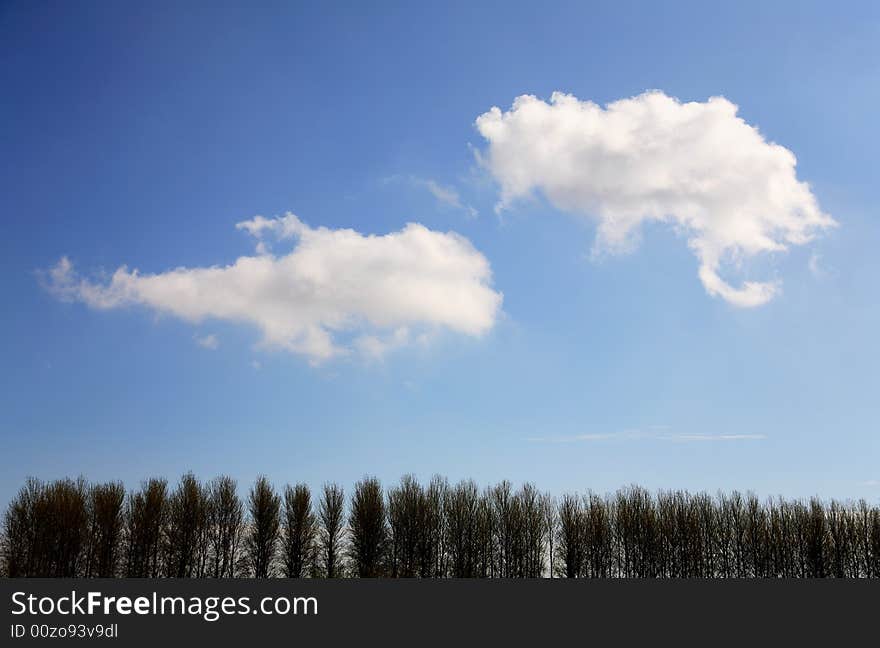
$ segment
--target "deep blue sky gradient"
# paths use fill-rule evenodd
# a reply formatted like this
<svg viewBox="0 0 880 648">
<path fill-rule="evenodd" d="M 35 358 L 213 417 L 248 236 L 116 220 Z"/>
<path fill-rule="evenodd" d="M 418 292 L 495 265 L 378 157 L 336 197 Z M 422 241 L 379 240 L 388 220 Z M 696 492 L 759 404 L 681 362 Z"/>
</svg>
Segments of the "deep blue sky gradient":
<svg viewBox="0 0 880 648">
<path fill-rule="evenodd" d="M 880 372 L 880 243 L 877 108 L 880 104 L 880 6 L 875 3 L 528 3 L 260 3 L 119 3 L 4 2 L 0 7 L 0 391 L 0 501 L 7 501 L 27 475 L 122 479 L 132 486 L 146 476 L 230 473 L 245 484 L 262 472 L 277 482 L 351 482 L 368 472 L 390 483 L 404 472 L 534 482 L 546 490 L 609 490 L 635 481 L 650 488 L 752 489 L 761 494 L 880 498 Z M 593 227 L 536 201 L 495 217 L 497 190 L 475 163 L 472 148 L 484 147 L 472 121 L 495 104 L 505 109 L 518 94 L 564 91 L 603 103 L 653 88 L 689 101 L 720 94 L 739 104 L 741 117 L 798 155 L 798 173 L 841 226 L 815 243 L 767 261 L 762 271 L 784 280 L 783 296 L 760 309 L 740 310 L 706 295 L 696 276 L 696 261 L 681 239 L 664 227 L 649 228 L 635 254 L 590 261 Z M 269 217 L 290 210 L 310 224 L 384 234 L 412 221 L 466 235 L 492 264 L 496 288 L 504 293 L 504 317 L 484 340 L 445 335 L 428 349 L 404 349 L 374 363 L 353 359 L 312 367 L 301 356 L 255 349 L 259 333 L 215 321 L 198 327 L 136 309 L 102 312 L 58 301 L 39 286 L 38 273 L 66 254 L 84 272 L 126 264 L 146 272 L 230 262 L 253 246 L 233 224 L 259 213 Z M 761 434 L 766 439 L 729 442 L 676 442 L 652 438 L 557 443 L 533 442 L 528 438 L 661 430 L 679 434 Z M 413 176 L 455 187 L 481 214 L 473 220 L 404 179 Z M 192 337 L 211 332 L 221 340 L 216 352 L 197 346 Z M 807 269 L 813 253 L 820 255 L 821 276 Z"/>
</svg>

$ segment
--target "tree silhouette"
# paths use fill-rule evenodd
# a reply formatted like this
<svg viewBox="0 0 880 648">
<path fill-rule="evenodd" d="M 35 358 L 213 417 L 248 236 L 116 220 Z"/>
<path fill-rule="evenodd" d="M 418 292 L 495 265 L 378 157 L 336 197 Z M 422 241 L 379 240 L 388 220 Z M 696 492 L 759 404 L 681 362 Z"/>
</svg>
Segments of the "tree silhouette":
<svg viewBox="0 0 880 648">
<path fill-rule="evenodd" d="M 362 578 L 372 578 L 384 575 L 385 562 L 388 540 L 388 533 L 385 506 L 382 489 L 378 480 L 373 477 L 366 477 L 355 484 L 351 501 L 349 519 L 349 540 L 351 565 L 355 575 Z"/>
<path fill-rule="evenodd" d="M 560 574 L 568 578 L 577 578 L 584 575 L 585 561 L 584 550 L 587 545 L 586 530 L 587 519 L 580 496 L 566 493 L 560 501 L 558 512 L 559 522 L 557 534 L 557 550 Z"/>
<path fill-rule="evenodd" d="M 126 555 L 126 575 L 130 577 L 159 577 L 162 568 L 161 553 L 167 515 L 167 481 L 153 478 L 143 484 L 140 491 L 129 496 L 126 517 L 127 550 Z"/>
<path fill-rule="evenodd" d="M 447 567 L 448 575 L 458 578 L 476 577 L 477 567 L 477 537 L 479 506 L 479 497 L 476 483 L 466 479 L 445 492 L 443 507 L 446 533 L 445 546 L 448 557 Z"/>
<path fill-rule="evenodd" d="M 342 488 L 336 484 L 324 484 L 321 501 L 319 505 L 320 537 L 320 563 L 321 575 L 327 578 L 336 578 L 342 575 L 341 563 L 343 535 L 344 503 L 344 493 Z"/>
<path fill-rule="evenodd" d="M 37 536 L 42 532 L 35 517 L 44 486 L 39 480 L 30 477 L 8 506 L 4 518 L 3 552 L 4 574 L 10 577 L 24 577 L 39 575 L 37 550 L 46 543 Z"/>
<path fill-rule="evenodd" d="M 120 559 L 124 521 L 125 487 L 120 481 L 105 484 L 95 485 L 89 489 L 88 506 L 89 525 L 87 558 L 84 576 L 107 578 L 116 576 Z"/>
<path fill-rule="evenodd" d="M 237 485 L 231 477 L 222 476 L 214 479 L 209 486 L 208 528 L 210 559 L 210 575 L 216 578 L 227 578 L 235 576 L 238 552 L 243 530 L 243 506 L 236 493 Z"/>
<path fill-rule="evenodd" d="M 247 495 L 247 519 L 233 479 L 221 476 L 204 485 L 188 472 L 170 494 L 165 479 L 150 479 L 127 495 L 119 482 L 90 485 L 82 478 L 44 482 L 30 477 L 8 505 L 2 519 L 0 574 L 12 577 L 138 577 L 327 576 L 457 577 L 680 578 L 880 578 L 880 508 L 865 501 L 760 499 L 752 493 L 693 494 L 682 490 L 653 493 L 634 485 L 607 495 L 565 493 L 557 501 L 528 483 L 515 490 L 507 480 L 480 490 L 472 479 L 451 486 L 439 475 L 423 486 L 410 474 L 385 492 L 376 478 L 367 477 L 355 484 L 346 519 L 344 489 L 330 482 L 323 487 L 315 515 L 308 485 L 286 486 L 283 501 L 265 477 L 259 477 Z"/>
<path fill-rule="evenodd" d="M 305 577 L 314 571 L 314 565 L 316 548 L 317 524 L 315 516 L 312 511 L 311 494 L 307 485 L 299 484 L 294 487 L 287 486 L 285 490 L 284 505 L 284 518 L 282 535 L 284 572 L 286 577 L 295 578 Z"/>
<path fill-rule="evenodd" d="M 265 578 L 271 576 L 273 572 L 280 530 L 280 498 L 266 477 L 261 475 L 256 481 L 249 494 L 248 501 L 249 523 L 247 531 L 246 549 L 247 561 L 252 575 L 257 578 Z"/>
<path fill-rule="evenodd" d="M 446 576 L 446 554 L 444 541 L 446 533 L 446 520 L 444 510 L 444 503 L 448 487 L 448 481 L 439 475 L 435 475 L 425 490 L 417 524 L 419 529 L 417 550 L 418 554 L 418 567 L 419 575 L 423 578 L 439 578 Z"/>
<path fill-rule="evenodd" d="M 177 488 L 169 498 L 167 506 L 167 524 L 165 538 L 166 557 L 165 562 L 167 577 L 188 578 L 204 576 L 208 552 L 209 494 L 200 484 L 192 473 L 187 473 L 182 478 Z"/>
<path fill-rule="evenodd" d="M 405 475 L 399 485 L 390 489 L 388 493 L 388 516 L 390 528 L 390 575 L 394 577 L 414 577 L 420 573 L 420 554 L 425 546 L 425 535 L 428 531 L 426 494 L 413 475 Z M 432 562 L 429 557 L 427 562 Z"/>
</svg>

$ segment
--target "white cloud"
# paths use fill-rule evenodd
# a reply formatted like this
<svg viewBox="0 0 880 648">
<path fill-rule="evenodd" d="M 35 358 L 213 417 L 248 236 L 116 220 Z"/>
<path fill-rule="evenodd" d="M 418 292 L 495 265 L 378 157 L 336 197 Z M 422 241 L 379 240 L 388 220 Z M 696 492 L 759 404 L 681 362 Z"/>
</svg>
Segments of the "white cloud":
<svg viewBox="0 0 880 648">
<path fill-rule="evenodd" d="M 354 346 L 366 357 L 372 359 L 379 359 L 392 350 L 413 344 L 425 345 L 429 342 L 431 337 L 426 331 L 414 336 L 408 327 L 400 327 L 385 335 L 378 335 L 368 334 L 357 337 L 354 341 Z"/>
<path fill-rule="evenodd" d="M 79 276 L 65 256 L 47 274 L 48 288 L 61 299 L 83 302 L 96 309 L 109 309 L 138 304 L 195 323 L 215 319 L 251 324 L 261 331 L 263 345 L 306 355 L 313 363 L 350 352 L 352 345 L 371 355 L 417 340 L 427 332 L 443 328 L 470 336 L 482 336 L 494 326 L 503 297 L 492 288 L 491 268 L 486 258 L 465 238 L 453 232 L 436 232 L 418 224 L 408 224 L 402 230 L 384 235 L 364 235 L 350 229 L 311 228 L 292 214 L 270 219 L 259 216 L 236 225 L 259 240 L 257 256 L 241 256 L 232 265 L 190 268 L 182 267 L 156 274 L 143 274 L 122 265 L 107 281 L 93 281 Z M 296 240 L 291 251 L 276 256 L 269 252 L 267 238 Z M 345 335 L 355 339 L 346 343 Z"/>
<path fill-rule="evenodd" d="M 311 229 L 292 213 L 288 213 L 283 216 L 269 219 L 259 215 L 249 220 L 236 223 L 236 229 L 245 231 L 260 241 L 266 233 L 270 233 L 280 240 L 294 238 L 308 232 Z"/>
<path fill-rule="evenodd" d="M 456 209 L 466 212 L 468 216 L 473 217 L 478 216 L 478 211 L 470 205 L 463 203 L 457 190 L 452 187 L 443 186 L 431 179 L 425 179 L 413 177 L 412 182 L 427 189 L 438 201 Z"/>
<path fill-rule="evenodd" d="M 591 442 L 621 440 L 627 441 L 646 440 L 655 440 L 675 442 L 720 442 L 761 440 L 766 439 L 766 435 L 760 434 L 708 434 L 666 433 L 654 431 L 630 430 L 620 432 L 598 433 L 590 433 L 568 436 L 546 437 L 533 437 L 525 440 L 532 442 L 568 443 L 579 442 Z M 652 426 L 651 430 L 665 429 L 669 426 Z"/>
<path fill-rule="evenodd" d="M 208 349 L 212 350 L 216 350 L 219 346 L 219 340 L 215 334 L 209 334 L 204 336 L 195 336 L 194 338 L 197 344 L 202 347 Z"/>
<path fill-rule="evenodd" d="M 461 207 L 460 197 L 458 193 L 455 189 L 448 187 L 443 187 L 433 180 L 419 180 L 436 199 L 451 206 L 459 208 Z"/>
<path fill-rule="evenodd" d="M 676 434 L 663 437 L 667 440 L 674 441 L 688 442 L 717 441 L 731 441 L 754 440 L 762 440 L 766 438 L 766 435 L 760 434 L 719 434 L 715 435 L 709 434 Z"/>
<path fill-rule="evenodd" d="M 684 235 L 700 263 L 698 275 L 707 292 L 740 307 L 754 307 L 768 302 L 780 290 L 779 282 L 745 281 L 739 288 L 729 284 L 718 275 L 723 262 L 739 266 L 746 258 L 809 242 L 820 230 L 837 224 L 820 209 L 808 185 L 795 177 L 796 158 L 788 149 L 764 139 L 760 132 L 737 115 L 737 106 L 721 96 L 706 101 L 683 103 L 656 90 L 601 106 L 557 91 L 548 103 L 528 94 L 517 98 L 507 113 L 496 107 L 476 118 L 476 127 L 488 143 L 488 151 L 478 156 L 501 187 L 499 210 L 539 191 L 558 209 L 595 218 L 598 225 L 595 252 L 623 252 L 633 248 L 643 222 L 667 222 Z"/>
<path fill-rule="evenodd" d="M 404 182 L 414 187 L 425 190 L 433 196 L 438 203 L 462 211 L 470 218 L 475 218 L 479 215 L 479 211 L 471 205 L 463 201 L 459 192 L 455 187 L 441 184 L 435 180 L 411 175 L 407 176 L 399 174 L 395 174 L 382 179 L 383 184 Z"/>
<path fill-rule="evenodd" d="M 815 251 L 813 251 L 808 260 L 808 268 L 812 276 L 819 281 L 835 275 L 836 273 L 835 269 L 831 266 L 827 264 L 822 255 Z"/>
</svg>

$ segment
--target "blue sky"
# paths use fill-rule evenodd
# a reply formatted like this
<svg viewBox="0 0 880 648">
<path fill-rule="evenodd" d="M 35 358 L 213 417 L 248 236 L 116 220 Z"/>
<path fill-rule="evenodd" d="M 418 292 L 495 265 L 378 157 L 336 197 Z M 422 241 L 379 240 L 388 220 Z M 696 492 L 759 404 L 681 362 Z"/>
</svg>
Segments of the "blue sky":
<svg viewBox="0 0 880 648">
<path fill-rule="evenodd" d="M 439 3 L 433 6 L 265 3 L 261 9 L 153 3 L 148 7 L 110 3 L 5 3 L 0 10 L 0 291 L 3 301 L 0 389 L 0 499 L 7 500 L 28 474 L 46 478 L 77 474 L 135 484 L 145 476 L 228 473 L 246 483 L 262 472 L 277 482 L 338 480 L 347 486 L 367 472 L 389 483 L 404 473 L 536 482 L 543 490 L 608 490 L 635 482 L 651 488 L 750 489 L 764 495 L 880 498 L 878 407 L 880 232 L 876 211 L 877 106 L 880 102 L 880 11 L 874 3 L 736 3 L 611 4 Z M 738 106 L 740 118 L 797 156 L 797 181 L 806 181 L 822 212 L 838 223 L 783 252 L 746 255 L 741 266 L 723 272 L 732 284 L 766 280 L 782 290 L 762 305 L 742 308 L 702 284 L 686 227 L 647 221 L 627 253 L 596 254 L 597 219 L 561 204 L 543 184 L 498 211 L 505 174 L 485 161 L 493 145 L 474 122 L 495 105 L 510 117 L 515 97 L 534 94 L 547 107 L 555 90 L 604 106 L 654 89 L 689 103 L 721 95 Z M 308 232 L 388 235 L 418 222 L 433 243 L 453 242 L 457 262 L 487 261 L 492 279 L 468 277 L 462 288 L 504 296 L 497 311 L 483 302 L 472 320 L 456 311 L 427 322 L 428 341 L 412 339 L 378 358 L 354 351 L 325 359 L 268 343 L 259 326 L 216 316 L 194 323 L 141 302 L 101 309 L 83 297 L 81 285 L 102 290 L 120 265 L 147 275 L 230 264 L 254 252 L 254 238 L 235 224 L 294 212 Z M 59 291 L 45 274 L 65 256 L 80 280 Z M 354 349 L 361 332 L 356 326 L 333 339 Z M 297 244 L 287 239 L 271 242 L 279 257 Z M 587 168 L 568 189 L 578 192 L 594 170 Z M 371 277 L 359 273 L 354 288 L 370 290 Z"/>
</svg>

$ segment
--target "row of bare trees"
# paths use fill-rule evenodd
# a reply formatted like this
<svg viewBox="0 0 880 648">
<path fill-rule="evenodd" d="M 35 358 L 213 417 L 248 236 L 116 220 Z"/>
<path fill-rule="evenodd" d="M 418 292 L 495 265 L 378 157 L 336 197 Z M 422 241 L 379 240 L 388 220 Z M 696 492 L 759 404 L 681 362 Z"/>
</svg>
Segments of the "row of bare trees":
<svg viewBox="0 0 880 648">
<path fill-rule="evenodd" d="M 517 489 L 506 481 L 481 490 L 471 479 L 452 485 L 439 476 L 424 485 L 409 475 L 387 490 L 372 476 L 358 481 L 348 501 L 339 484 L 325 484 L 315 499 L 307 484 L 287 485 L 280 493 L 264 476 L 257 479 L 242 502 L 235 480 L 223 476 L 204 483 L 188 472 L 172 489 L 164 479 L 150 479 L 128 494 L 121 483 L 89 484 L 83 479 L 45 482 L 30 478 L 9 505 L 3 521 L 2 574 L 6 576 L 91 577 L 367 577 L 478 578 L 597 577 L 679 578 L 702 577 L 880 577 L 880 509 L 865 502 L 850 503 L 773 499 L 763 502 L 751 494 L 692 494 L 681 491 L 651 493 L 634 485 L 609 495 L 567 493 L 557 500 L 528 483 Z"/>
<path fill-rule="evenodd" d="M 557 551 L 563 575 L 570 577 L 715 577 L 762 578 L 793 577 L 800 578 L 833 577 L 841 578 L 880 577 L 880 508 L 870 506 L 864 500 L 846 505 L 836 501 L 826 504 L 815 498 L 807 502 L 772 499 L 762 503 L 754 494 L 722 493 L 715 497 L 678 491 L 653 494 L 639 487 L 630 487 L 605 498 L 595 494 L 563 496 L 558 507 Z"/>
</svg>

